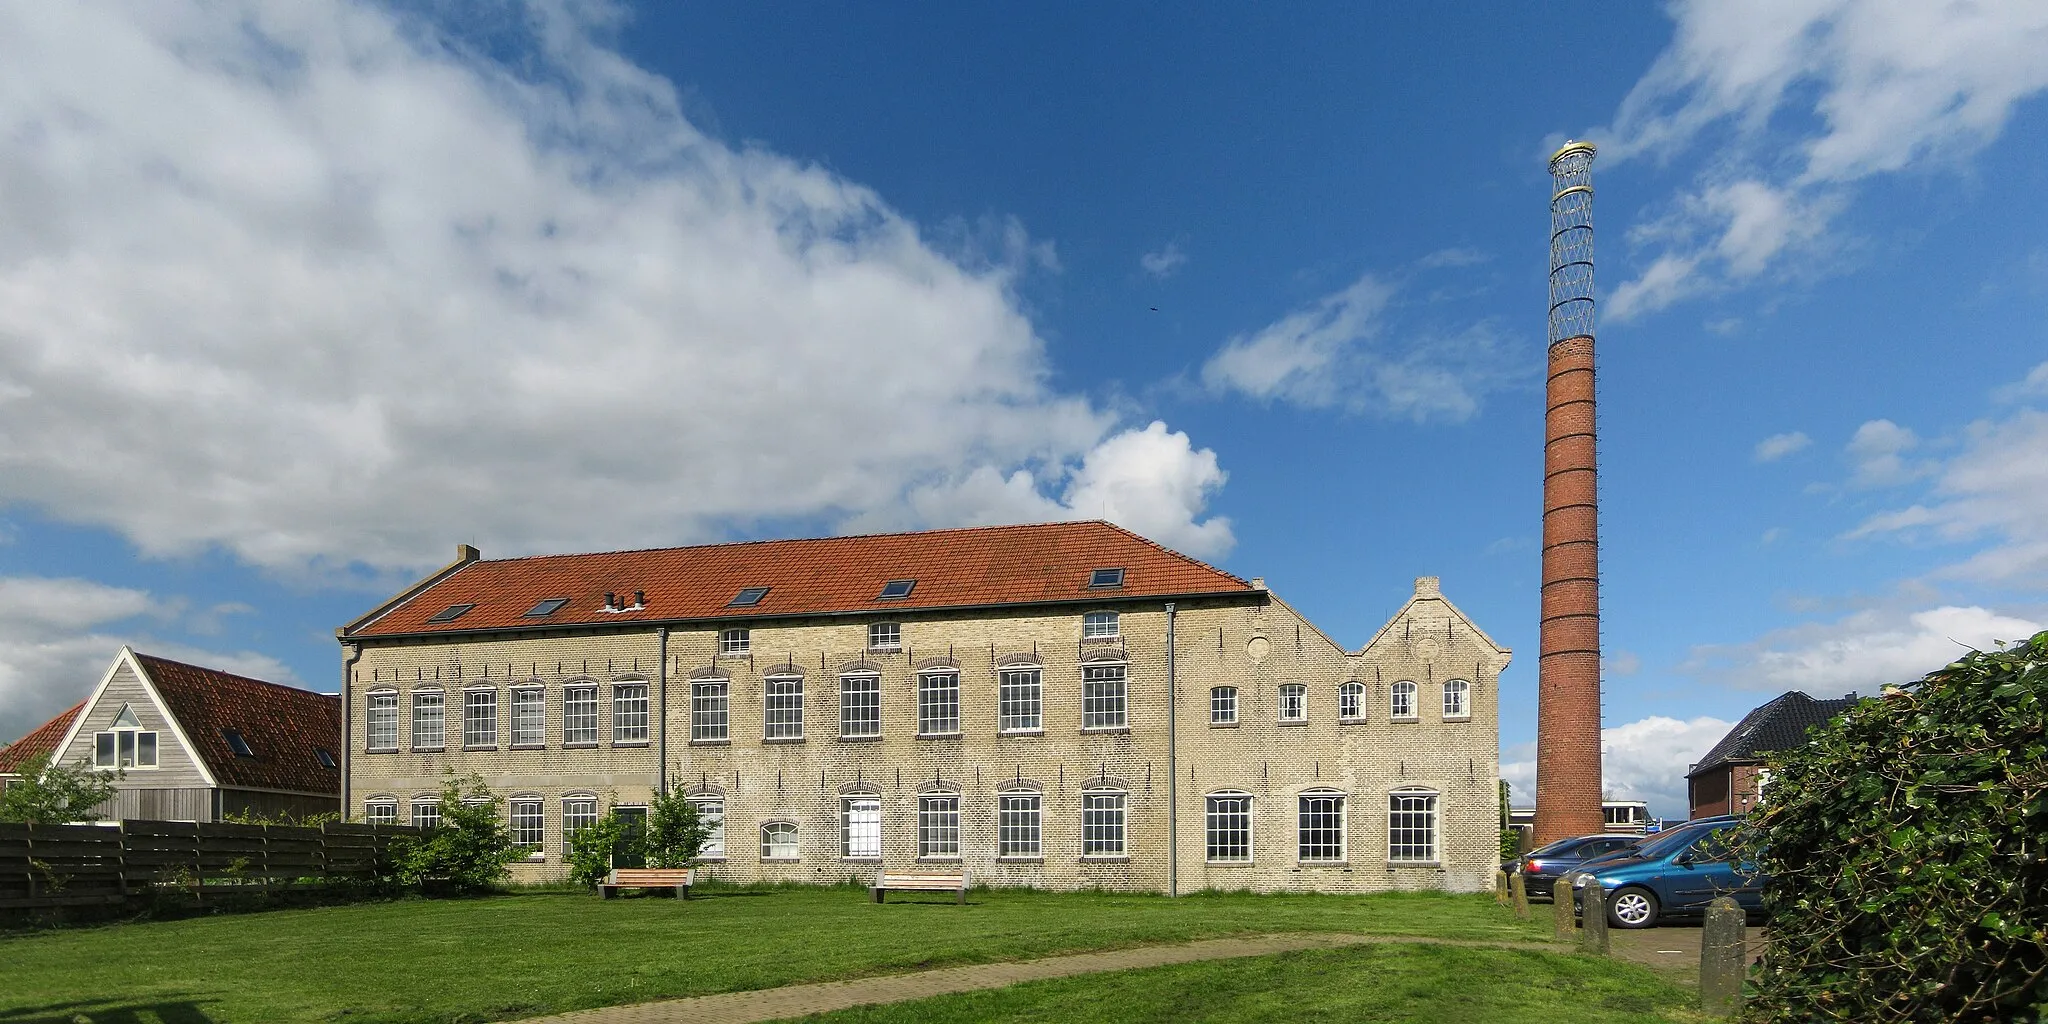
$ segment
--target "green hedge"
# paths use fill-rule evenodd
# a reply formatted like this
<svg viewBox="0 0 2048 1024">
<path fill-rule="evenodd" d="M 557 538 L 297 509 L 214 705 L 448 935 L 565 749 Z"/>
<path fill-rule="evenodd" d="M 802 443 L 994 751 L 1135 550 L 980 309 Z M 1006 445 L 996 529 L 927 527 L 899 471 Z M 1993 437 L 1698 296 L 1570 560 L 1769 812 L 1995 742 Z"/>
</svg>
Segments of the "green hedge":
<svg viewBox="0 0 2048 1024">
<path fill-rule="evenodd" d="M 1974 652 L 1912 686 L 1860 701 L 1837 719 L 1812 731 L 1806 743 L 1771 758 L 1772 782 L 1738 841 L 1771 876 L 1765 897 L 1774 917 L 1745 1021 L 1962 1022 L 2048 1021 L 2048 731 L 2048 631 L 2000 652 Z"/>
</svg>

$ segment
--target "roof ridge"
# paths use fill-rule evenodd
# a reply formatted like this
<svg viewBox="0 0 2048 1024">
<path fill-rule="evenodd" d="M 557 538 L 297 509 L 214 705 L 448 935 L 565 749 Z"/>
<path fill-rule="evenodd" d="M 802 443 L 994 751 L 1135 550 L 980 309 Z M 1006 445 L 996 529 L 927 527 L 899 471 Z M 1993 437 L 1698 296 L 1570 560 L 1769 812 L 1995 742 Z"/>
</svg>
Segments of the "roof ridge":
<svg viewBox="0 0 2048 1024">
<path fill-rule="evenodd" d="M 1245 585 L 1250 586 L 1248 581 L 1216 566 L 1206 561 L 1168 547 L 1163 544 L 1111 521 L 1104 519 L 1071 521 L 1072 522 L 1102 525 L 1174 557 L 1194 563 Z"/>
<path fill-rule="evenodd" d="M 967 533 L 1052 529 L 1094 525 L 1106 526 L 1181 558 L 1197 562 L 1220 573 L 1223 571 L 1103 519 L 1069 520 L 889 531 L 870 533 L 839 534 L 823 537 L 776 537 L 706 543 L 576 552 L 537 554 L 478 560 L 477 564 L 501 564 L 514 562 L 697 550 L 716 548 L 733 548 L 774 544 L 817 544 L 869 539 Z"/>
<path fill-rule="evenodd" d="M 314 697 L 340 699 L 334 695 L 326 694 L 300 686 L 259 679 L 221 669 L 189 663 L 136 651 L 135 656 L 139 659 L 193 670 L 240 681 L 283 690 Z"/>
</svg>

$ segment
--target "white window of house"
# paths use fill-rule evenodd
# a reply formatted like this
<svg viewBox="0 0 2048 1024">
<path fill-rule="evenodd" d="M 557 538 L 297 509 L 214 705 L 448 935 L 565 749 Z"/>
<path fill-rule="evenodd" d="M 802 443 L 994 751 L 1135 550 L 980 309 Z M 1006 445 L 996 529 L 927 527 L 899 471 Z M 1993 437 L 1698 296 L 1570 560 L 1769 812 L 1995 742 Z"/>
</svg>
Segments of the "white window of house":
<svg viewBox="0 0 2048 1024">
<path fill-rule="evenodd" d="M 613 740 L 614 744 L 639 744 L 648 742 L 650 731 L 648 687 L 645 683 L 614 683 Z"/>
<path fill-rule="evenodd" d="M 1279 689 L 1279 715 L 1281 721 L 1290 722 L 1306 721 L 1306 686 L 1302 684 L 1283 684 Z"/>
<path fill-rule="evenodd" d="M 441 808 L 438 799 L 415 799 L 411 806 L 412 825 L 421 828 L 437 828 L 441 822 Z"/>
<path fill-rule="evenodd" d="M 1083 632 L 1084 639 L 1116 638 L 1120 635 L 1119 614 L 1115 612 L 1091 612 L 1084 615 Z"/>
<path fill-rule="evenodd" d="M 881 705 L 881 681 L 878 675 L 867 673 L 854 673 L 840 676 L 840 736 L 850 738 L 881 736 L 882 730 Z"/>
<path fill-rule="evenodd" d="M 567 854 L 570 841 L 577 832 L 594 824 L 599 820 L 597 799 L 592 796 L 571 796 L 563 799 L 563 822 L 562 833 L 564 854 Z"/>
<path fill-rule="evenodd" d="M 765 739 L 801 739 L 804 732 L 804 707 L 803 678 L 799 676 L 769 677 L 764 680 Z"/>
<path fill-rule="evenodd" d="M 1455 679 L 1445 682 L 1443 692 L 1443 716 L 1447 719 L 1469 718 L 1471 712 L 1469 700 L 1470 684 L 1466 680 Z"/>
<path fill-rule="evenodd" d="M 761 856 L 763 861 L 794 861 L 800 858 L 798 826 L 791 822 L 769 822 L 762 825 Z"/>
<path fill-rule="evenodd" d="M 695 742 L 717 742 L 729 740 L 729 681 L 721 680 L 698 680 L 691 684 L 691 740 Z"/>
<path fill-rule="evenodd" d="M 412 731 L 412 746 L 416 749 L 439 749 L 445 745 L 445 695 L 439 690 L 417 691 L 413 694 Z"/>
<path fill-rule="evenodd" d="M 920 858 L 955 859 L 959 858 L 960 801 L 958 796 L 920 796 L 918 804 L 918 854 Z"/>
<path fill-rule="evenodd" d="M 720 654 L 742 654 L 750 652 L 750 628 L 733 628 L 720 631 L 718 640 Z"/>
<path fill-rule="evenodd" d="M 1228 686 L 1218 686 L 1211 689 L 1211 725 L 1229 725 L 1236 724 L 1238 720 L 1238 692 L 1236 687 Z"/>
<path fill-rule="evenodd" d="M 1037 793 L 1007 793 L 999 795 L 998 808 L 998 856 L 1004 858 L 1036 858 L 1041 856 L 1041 798 Z"/>
<path fill-rule="evenodd" d="M 848 858 L 879 858 L 882 852 L 881 833 L 881 804 L 878 797 L 860 796 L 842 798 L 842 856 Z"/>
<path fill-rule="evenodd" d="M 1364 717 L 1364 685 L 1356 681 L 1346 681 L 1339 686 L 1339 711 L 1340 719 L 1353 720 Z"/>
<path fill-rule="evenodd" d="M 1246 793 L 1230 791 L 1208 795 L 1206 799 L 1206 860 L 1212 863 L 1249 863 L 1252 859 L 1252 796 Z"/>
<path fill-rule="evenodd" d="M 1086 791 L 1082 795 L 1082 857 L 1120 857 L 1126 855 L 1126 794 L 1119 791 Z"/>
<path fill-rule="evenodd" d="M 1339 792 L 1328 790 L 1313 790 L 1300 795 L 1298 799 L 1298 857 L 1301 862 L 1341 862 L 1347 858 L 1345 796 Z"/>
<path fill-rule="evenodd" d="M 158 768 L 158 736 L 156 731 L 143 729 L 131 706 L 124 705 L 109 729 L 95 734 L 94 766 L 98 768 L 115 769 Z"/>
<path fill-rule="evenodd" d="M 372 824 L 393 825 L 397 823 L 398 807 L 396 799 L 374 799 L 366 802 L 364 818 L 365 822 Z"/>
<path fill-rule="evenodd" d="M 543 802 L 537 798 L 515 798 L 508 802 L 509 812 L 510 836 L 514 845 L 525 850 L 530 854 L 540 854 L 544 841 L 544 817 Z"/>
<path fill-rule="evenodd" d="M 1005 669 L 999 675 L 999 732 L 1037 732 L 1043 729 L 1043 699 L 1042 670 L 1038 667 Z"/>
<path fill-rule="evenodd" d="M 546 734 L 545 690 L 535 687 L 512 690 L 512 703 L 511 742 L 514 747 L 539 747 L 545 744 Z"/>
<path fill-rule="evenodd" d="M 495 747 L 498 737 L 497 690 L 469 690 L 464 692 L 463 721 L 463 746 L 468 747 Z"/>
<path fill-rule="evenodd" d="M 1126 667 L 1120 664 L 1112 665 L 1084 665 L 1082 670 L 1083 690 L 1083 729 L 1127 728 L 1126 697 Z"/>
<path fill-rule="evenodd" d="M 1417 683 L 1404 680 L 1393 684 L 1390 691 L 1390 702 L 1391 716 L 1395 719 L 1413 719 L 1418 716 L 1417 703 Z"/>
<path fill-rule="evenodd" d="M 719 797 L 698 797 L 690 800 L 696 808 L 701 820 L 710 830 L 699 856 L 706 858 L 724 858 L 726 854 L 725 845 L 724 800 Z"/>
<path fill-rule="evenodd" d="M 868 647 L 877 650 L 898 650 L 901 646 L 901 628 L 899 623 L 870 623 L 868 630 Z"/>
<path fill-rule="evenodd" d="M 1433 863 L 1437 860 L 1436 839 L 1437 793 L 1427 790 L 1409 789 L 1393 792 L 1389 798 L 1389 861 Z"/>
<path fill-rule="evenodd" d="M 395 751 L 398 746 L 398 696 L 394 690 L 369 693 L 367 712 L 367 750 L 372 751 Z"/>
<path fill-rule="evenodd" d="M 598 689 L 594 684 L 568 685 L 564 691 L 564 745 L 593 745 L 598 742 L 599 728 L 599 714 Z"/>
<path fill-rule="evenodd" d="M 953 735 L 960 733 L 959 677 L 957 671 L 919 673 L 918 680 L 919 735 Z"/>
</svg>

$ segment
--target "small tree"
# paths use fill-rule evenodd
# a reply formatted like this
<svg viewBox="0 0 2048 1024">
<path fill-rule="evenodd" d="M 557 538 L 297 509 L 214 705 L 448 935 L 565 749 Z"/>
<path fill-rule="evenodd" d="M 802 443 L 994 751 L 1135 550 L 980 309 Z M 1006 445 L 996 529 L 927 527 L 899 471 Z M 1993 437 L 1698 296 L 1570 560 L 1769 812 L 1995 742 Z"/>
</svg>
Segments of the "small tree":
<svg viewBox="0 0 2048 1024">
<path fill-rule="evenodd" d="M 612 865 L 613 854 L 621 844 L 632 841 L 632 832 L 623 819 L 613 811 L 608 812 L 599 820 L 572 833 L 566 846 L 571 880 L 588 888 L 594 888 L 606 878 Z"/>
<path fill-rule="evenodd" d="M 82 758 L 72 766 L 54 762 L 48 754 L 33 756 L 20 766 L 20 778 L 11 782 L 0 795 L 0 820 L 33 824 L 53 824 L 99 820 L 95 807 L 110 799 L 115 791 L 114 783 L 123 773 L 107 773 L 91 769 Z"/>
<path fill-rule="evenodd" d="M 507 876 L 506 864 L 523 856 L 525 851 L 514 845 L 501 813 L 502 801 L 492 793 L 480 777 L 473 774 L 465 779 L 449 779 L 441 791 L 441 823 L 419 838 L 402 838 L 393 844 L 400 881 L 412 886 L 431 881 L 443 881 L 459 892 L 476 892 L 488 889 Z"/>
<path fill-rule="evenodd" d="M 694 803 L 687 799 L 680 790 L 671 789 L 668 793 L 656 794 L 649 809 L 644 841 L 645 858 L 650 868 L 686 868 L 699 857 L 711 834 L 711 827 Z"/>
</svg>

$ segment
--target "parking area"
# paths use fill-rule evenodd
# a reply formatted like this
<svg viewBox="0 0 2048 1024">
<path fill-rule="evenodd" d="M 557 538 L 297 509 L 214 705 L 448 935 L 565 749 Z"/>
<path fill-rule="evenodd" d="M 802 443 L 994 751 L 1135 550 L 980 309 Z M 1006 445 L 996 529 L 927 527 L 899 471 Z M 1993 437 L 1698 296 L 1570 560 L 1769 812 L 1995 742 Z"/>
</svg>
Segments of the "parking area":
<svg viewBox="0 0 2048 1024">
<path fill-rule="evenodd" d="M 1640 930 L 1609 928 L 1610 955 L 1649 966 L 1676 984 L 1687 987 L 1696 986 L 1698 981 L 1702 928 L 1698 921 L 1680 921 Z M 1746 959 L 1752 961 L 1761 954 L 1765 932 L 1764 927 L 1752 926 L 1745 930 Z M 1547 905 L 1531 905 L 1532 916 L 1540 920 L 1552 909 Z"/>
</svg>

